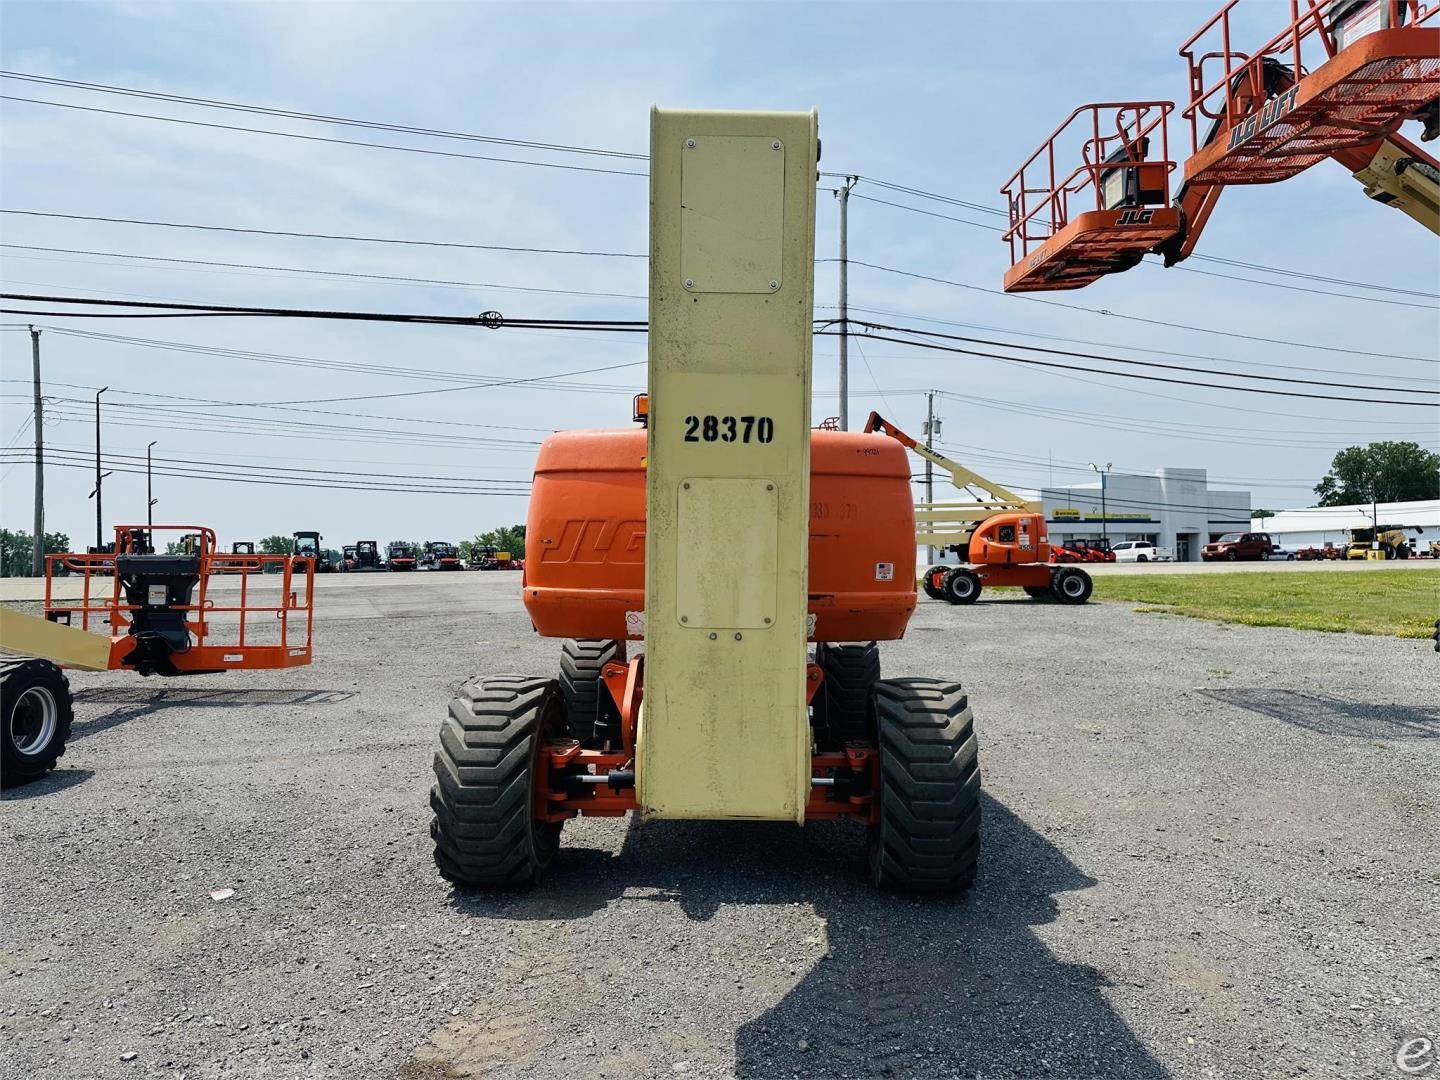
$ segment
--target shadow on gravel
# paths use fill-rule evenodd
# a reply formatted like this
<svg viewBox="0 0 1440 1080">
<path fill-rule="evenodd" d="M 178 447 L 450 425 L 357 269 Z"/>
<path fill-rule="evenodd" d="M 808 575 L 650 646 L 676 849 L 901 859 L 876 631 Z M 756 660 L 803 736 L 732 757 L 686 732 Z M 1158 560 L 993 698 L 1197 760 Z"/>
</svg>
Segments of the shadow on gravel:
<svg viewBox="0 0 1440 1080">
<path fill-rule="evenodd" d="M 126 688 L 113 687 L 83 690 L 74 694 L 76 704 L 111 706 L 122 706 L 92 720 L 74 722 L 71 742 L 94 735 L 134 719 L 153 714 L 167 707 L 223 708 L 265 705 L 321 706 L 341 703 L 356 696 L 357 691 L 314 689 L 257 689 L 156 688 L 148 687 Z"/>
<path fill-rule="evenodd" d="M 980 880 L 970 894 L 953 898 L 914 897 L 876 891 L 865 878 L 863 828 L 850 823 L 815 823 L 800 829 L 789 825 L 666 821 L 632 824 L 620 854 L 563 847 L 546 883 L 531 892 L 500 894 L 455 892 L 451 901 L 458 910 L 481 919 L 583 919 L 614 904 L 677 903 L 691 920 L 709 920 L 724 905 L 810 905 L 827 923 L 828 951 L 780 1001 L 736 1032 L 736 1076 L 767 1080 L 775 1077 L 972 1076 L 1162 1077 L 1168 1075 L 1105 1000 L 1106 976 L 1090 966 L 1059 961 L 1033 930 L 1058 915 L 1057 894 L 1094 886 L 1058 849 L 987 795 Z"/>
<path fill-rule="evenodd" d="M 1440 738 L 1440 705 L 1408 706 L 1357 702 L 1317 693 L 1276 689 L 1235 689 L 1231 690 L 1200 690 L 1199 694 L 1214 701 L 1325 735 L 1365 738 Z"/>
<path fill-rule="evenodd" d="M 83 768 L 67 769 L 62 767 L 54 770 L 38 780 L 32 781 L 16 788 L 5 790 L 0 796 L 0 801 L 16 801 L 49 795 L 78 785 L 89 779 L 93 774 L 94 770 Z"/>
</svg>

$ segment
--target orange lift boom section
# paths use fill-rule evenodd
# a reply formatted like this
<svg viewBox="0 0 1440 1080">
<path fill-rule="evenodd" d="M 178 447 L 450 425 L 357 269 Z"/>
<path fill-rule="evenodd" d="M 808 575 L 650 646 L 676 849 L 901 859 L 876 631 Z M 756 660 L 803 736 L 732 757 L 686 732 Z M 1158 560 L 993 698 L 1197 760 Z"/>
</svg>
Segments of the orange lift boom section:
<svg viewBox="0 0 1440 1080">
<path fill-rule="evenodd" d="M 1230 15 L 1238 0 L 1231 0 L 1179 48 L 1188 66 L 1189 103 L 1180 113 L 1189 122 L 1191 150 L 1178 191 L 1172 199 L 1167 178 L 1174 169 L 1165 132 L 1171 102 L 1120 102 L 1080 106 L 1001 187 L 1008 201 L 1011 266 L 1003 282 L 1008 293 L 1080 288 L 1103 275 L 1126 270 L 1152 252 L 1172 266 L 1191 254 L 1225 185 L 1279 183 L 1330 157 L 1348 168 L 1372 199 L 1394 205 L 1434 231 L 1440 231 L 1440 162 L 1397 133 L 1407 119 L 1423 120 L 1426 139 L 1435 139 L 1440 122 L 1440 28 L 1420 25 L 1435 17 L 1440 4 L 1398 0 L 1290 0 L 1290 23 L 1253 54 L 1234 49 Z M 1076 158 L 1081 163 L 1066 175 L 1063 163 Z"/>
</svg>

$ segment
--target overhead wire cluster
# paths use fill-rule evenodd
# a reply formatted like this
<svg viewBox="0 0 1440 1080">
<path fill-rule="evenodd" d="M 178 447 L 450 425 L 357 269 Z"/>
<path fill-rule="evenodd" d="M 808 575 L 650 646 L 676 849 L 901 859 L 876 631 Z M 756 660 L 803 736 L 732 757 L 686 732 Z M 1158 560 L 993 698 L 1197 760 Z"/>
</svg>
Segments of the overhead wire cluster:
<svg viewBox="0 0 1440 1080">
<path fill-rule="evenodd" d="M 1123 385 L 1135 381 L 1231 392 L 1393 407 L 1436 407 L 1434 380 L 1388 375 L 1389 384 L 1337 381 L 1318 376 L 1352 374 L 1341 369 L 1241 360 L 986 327 L 998 333 L 1244 367 L 1297 372 L 1296 376 L 1225 370 L 926 330 L 910 322 L 973 328 L 928 316 L 851 306 L 856 313 L 902 318 L 905 322 L 819 320 L 816 334 L 892 343 L 907 348 L 994 361 L 1069 379 L 1168 398 Z M 3 100 L 223 130 L 550 169 L 642 177 L 646 154 L 574 144 L 513 138 L 367 120 L 12 71 L 0 71 L 0 78 L 49 87 L 297 122 L 491 146 L 569 160 L 511 157 L 317 135 L 3 95 Z M 163 408 L 167 427 L 186 422 L 250 432 L 289 424 L 292 436 L 330 438 L 313 432 L 343 426 L 251 416 L 218 417 L 206 410 L 256 409 L 322 412 L 305 406 L 518 385 L 603 393 L 629 393 L 631 388 L 574 382 L 574 376 L 641 366 L 642 361 L 523 378 L 486 378 L 467 373 L 346 362 L 94 332 L 60 326 L 50 331 L 82 338 L 290 366 L 431 381 L 438 388 L 396 393 L 261 402 L 201 400 L 109 405 L 132 417 Z M 4 313 L 34 318 L 272 318 L 378 322 L 501 329 L 539 333 L 634 335 L 646 332 L 644 320 L 507 317 L 493 311 L 465 315 L 124 300 L 66 294 L 4 293 L 5 301 L 62 308 L 6 307 Z M 154 253 L 8 243 L 3 248 L 29 257 L 66 256 L 123 260 L 125 264 L 218 272 L 257 271 L 343 281 L 518 292 L 610 300 L 644 300 L 643 295 L 213 259 L 174 258 Z M 644 253 L 597 249 L 361 235 L 4 207 L 0 213 L 37 219 L 83 221 L 153 228 L 440 249 L 629 260 L 647 259 Z M 1367 350 L 1248 334 L 1219 327 L 1187 324 L 1030 296 L 869 262 L 850 260 L 851 267 L 1187 332 L 1352 356 L 1373 356 Z M 1378 293 L 1338 292 L 1200 269 L 1198 274 L 1433 312 L 1440 294 L 1208 256 L 1192 256 L 1225 268 Z M 1006 210 L 878 177 L 860 176 L 864 184 L 893 198 L 853 192 L 857 199 L 985 230 L 1002 231 Z M 1207 441 L 1233 441 L 1218 426 L 1149 421 L 1149 429 L 1135 427 L 1134 419 L 967 395 L 962 399 L 1099 427 L 1118 420 L 1129 430 Z M 417 439 L 411 445 L 433 445 L 422 433 L 359 427 L 365 438 Z M 433 424 L 434 420 L 328 410 L 342 417 Z M 863 346 L 858 349 L 880 398 L 887 399 Z M 901 198 L 966 212 L 968 218 L 893 200 Z M 166 467 L 204 470 L 218 463 L 175 460 Z M 1385 359 L 1437 363 L 1434 357 L 1382 354 Z M 62 420 L 75 400 L 57 399 L 57 413 Z M 1332 393 L 1341 389 L 1394 396 L 1381 398 Z M 604 159 L 616 165 L 577 164 L 575 159 Z"/>
</svg>

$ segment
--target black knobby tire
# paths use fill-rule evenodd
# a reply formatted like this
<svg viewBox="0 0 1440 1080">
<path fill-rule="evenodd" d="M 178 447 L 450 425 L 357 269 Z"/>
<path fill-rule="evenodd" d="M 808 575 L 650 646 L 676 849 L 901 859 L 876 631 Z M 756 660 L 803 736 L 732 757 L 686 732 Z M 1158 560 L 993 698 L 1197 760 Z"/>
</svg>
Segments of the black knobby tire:
<svg viewBox="0 0 1440 1080">
<path fill-rule="evenodd" d="M 951 604 L 970 604 L 977 601 L 982 591 L 982 584 L 978 575 L 966 568 L 958 568 L 948 573 L 944 580 L 944 596 Z"/>
<path fill-rule="evenodd" d="M 0 662 L 0 787 L 9 788 L 37 779 L 50 771 L 64 753 L 73 722 L 73 701 L 67 677 L 57 665 L 41 658 Z"/>
<path fill-rule="evenodd" d="M 948 568 L 942 565 L 935 565 L 927 568 L 922 578 L 922 587 L 927 596 L 935 600 L 941 600 L 945 599 L 943 587 L 944 576 L 948 572 Z"/>
<path fill-rule="evenodd" d="M 881 768 L 879 820 L 870 827 L 869 858 L 872 878 L 876 885 L 918 891 L 957 891 L 969 887 L 975 879 L 979 854 L 981 781 L 972 713 L 964 689 L 957 683 L 927 677 L 879 681 L 875 687 Z"/>
<path fill-rule="evenodd" d="M 1037 599 L 1045 599 L 1051 597 L 1051 590 L 1049 586 L 1038 586 L 1028 585 L 1023 587 L 1026 594 L 1032 598 Z"/>
<path fill-rule="evenodd" d="M 816 662 L 821 668 L 823 676 L 819 695 L 822 699 L 817 713 L 819 721 L 817 734 L 822 750 L 841 750 L 846 742 L 861 741 L 873 743 L 875 739 L 875 719 L 873 689 L 880 676 L 880 654 L 876 643 L 857 644 L 821 643 L 816 650 Z"/>
<path fill-rule="evenodd" d="M 1088 601 L 1093 591 L 1093 581 L 1088 573 L 1076 567 L 1062 567 L 1052 573 L 1050 591 L 1051 595 L 1061 603 L 1072 604 L 1082 604 Z"/>
<path fill-rule="evenodd" d="M 526 886 L 543 878 L 558 849 L 562 822 L 544 822 L 534 816 L 534 786 L 539 752 L 546 739 L 564 734 L 564 704 L 558 680 L 502 674 L 466 686 L 451 704 L 433 761 L 436 781 L 431 791 L 433 855 L 442 875 L 459 886 Z"/>
<path fill-rule="evenodd" d="M 597 726 L 602 730 L 599 734 L 607 734 L 609 725 L 605 723 L 604 707 L 609 701 L 602 684 L 601 671 L 606 663 L 625 660 L 625 644 L 623 640 L 605 639 L 569 639 L 563 643 L 559 679 L 564 698 L 569 734 L 587 746 L 597 738 Z"/>
</svg>

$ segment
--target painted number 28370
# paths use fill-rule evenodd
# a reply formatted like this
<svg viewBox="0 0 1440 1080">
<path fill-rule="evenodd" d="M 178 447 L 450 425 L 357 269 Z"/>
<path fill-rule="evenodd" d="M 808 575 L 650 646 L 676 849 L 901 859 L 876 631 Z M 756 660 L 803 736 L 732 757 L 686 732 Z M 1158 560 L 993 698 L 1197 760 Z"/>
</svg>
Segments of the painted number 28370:
<svg viewBox="0 0 1440 1080">
<path fill-rule="evenodd" d="M 771 443 L 774 436 L 774 419 L 767 416 L 742 416 L 690 415 L 685 418 L 686 428 L 684 442 L 716 442 Z"/>
</svg>

